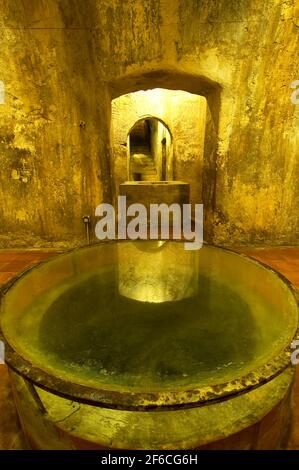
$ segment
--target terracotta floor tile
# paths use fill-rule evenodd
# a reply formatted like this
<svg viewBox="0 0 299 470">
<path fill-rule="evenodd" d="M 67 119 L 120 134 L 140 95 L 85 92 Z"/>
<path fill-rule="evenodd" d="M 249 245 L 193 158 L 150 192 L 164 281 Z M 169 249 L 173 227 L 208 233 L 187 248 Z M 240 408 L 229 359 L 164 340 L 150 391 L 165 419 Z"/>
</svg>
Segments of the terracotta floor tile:
<svg viewBox="0 0 299 470">
<path fill-rule="evenodd" d="M 15 250 L 0 250 L 0 262 L 7 261 L 29 261 L 33 259 L 45 259 L 49 257 L 54 256 L 60 252 L 50 251 L 45 251 L 31 250 L 27 251 Z"/>
<path fill-rule="evenodd" d="M 10 280 L 14 277 L 15 277 L 16 273 L 14 272 L 0 272 L 0 285 L 4 284 Z"/>
<path fill-rule="evenodd" d="M 4 272 L 6 271 L 5 267 L 7 266 L 8 262 L 0 262 L 0 272 Z"/>
<path fill-rule="evenodd" d="M 15 272 L 17 273 L 32 265 L 33 264 L 32 261 L 28 260 L 15 260 L 8 262 L 5 267 L 5 272 Z"/>
<path fill-rule="evenodd" d="M 33 252 L 29 251 L 9 250 L 0 250 L 0 261 L 3 261 L 26 260 L 30 259 L 32 255 L 30 254 Z"/>
</svg>

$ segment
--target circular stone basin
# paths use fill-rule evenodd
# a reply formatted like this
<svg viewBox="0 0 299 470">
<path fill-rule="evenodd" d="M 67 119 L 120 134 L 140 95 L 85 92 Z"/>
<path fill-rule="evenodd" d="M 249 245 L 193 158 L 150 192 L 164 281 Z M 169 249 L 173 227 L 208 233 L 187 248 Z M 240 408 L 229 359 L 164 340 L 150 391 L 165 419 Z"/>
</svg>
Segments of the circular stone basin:
<svg viewBox="0 0 299 470">
<path fill-rule="evenodd" d="M 290 373 L 286 372 L 290 365 L 290 345 L 297 331 L 298 311 L 296 299 L 290 286 L 272 270 L 251 259 L 228 250 L 207 246 L 198 251 L 185 251 L 183 242 L 124 241 L 98 244 L 60 255 L 30 270 L 13 284 L 2 299 L 1 310 L 1 326 L 6 345 L 6 360 L 11 369 L 34 386 L 52 420 L 70 412 L 70 403 L 81 402 L 80 438 L 91 439 L 92 432 L 82 429 L 82 422 L 87 422 L 91 412 L 106 414 L 104 408 L 133 415 L 135 433 L 154 422 L 148 416 L 148 412 L 157 419 L 167 435 L 167 415 L 173 420 L 172 410 L 194 413 L 193 419 L 206 419 L 206 440 L 203 435 L 198 443 L 202 444 L 213 440 L 213 431 L 208 422 L 212 415 L 215 428 L 217 419 L 211 408 L 224 401 L 231 402 L 238 397 L 239 405 L 217 414 L 223 420 L 223 413 L 230 413 L 230 430 L 221 432 L 224 436 L 252 424 L 244 418 L 245 408 L 256 422 L 280 401 L 290 382 Z M 179 437 L 174 437 L 184 449 L 194 445 L 194 434 L 189 442 L 181 428 Z M 169 440 L 163 436 L 160 444 L 146 443 L 151 448 L 163 448 Z M 200 417 L 195 410 L 204 405 L 211 411 Z M 263 396 L 264 406 L 258 403 L 259 412 L 254 409 L 255 397 Z M 142 449 L 142 444 L 133 444 L 133 437 L 129 443 L 113 444 L 114 447 L 134 445 Z M 275 382 L 276 395 L 280 385 L 283 394 L 276 396 L 270 384 Z M 16 390 L 21 390 L 20 379 L 16 377 Z M 256 388 L 264 389 L 258 394 L 254 395 Z M 139 429 L 135 419 L 140 416 Z M 267 394 L 272 397 L 272 402 L 266 399 Z M 190 415 L 185 427 L 190 426 Z"/>
</svg>

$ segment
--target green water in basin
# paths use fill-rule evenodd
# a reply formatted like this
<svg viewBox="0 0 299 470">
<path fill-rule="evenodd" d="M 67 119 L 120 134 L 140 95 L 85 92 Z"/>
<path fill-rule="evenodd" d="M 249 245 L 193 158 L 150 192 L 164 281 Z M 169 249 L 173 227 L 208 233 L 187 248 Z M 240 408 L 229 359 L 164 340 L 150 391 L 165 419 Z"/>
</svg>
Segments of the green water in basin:
<svg viewBox="0 0 299 470">
<path fill-rule="evenodd" d="M 153 303 L 131 300 L 117 294 L 117 287 L 107 275 L 103 278 L 99 275 L 84 281 L 75 288 L 69 288 L 55 300 L 51 304 L 46 310 L 40 322 L 37 341 L 42 352 L 50 355 L 54 365 L 78 367 L 87 368 L 92 376 L 101 376 L 101 381 L 141 387 L 145 385 L 161 387 L 174 384 L 180 385 L 209 380 L 212 374 L 220 376 L 229 372 L 225 369 L 239 370 L 250 362 L 254 360 L 262 345 L 263 339 L 250 310 L 252 306 L 223 284 L 214 284 L 213 293 L 204 287 L 208 285 L 207 279 L 200 279 L 203 288 L 201 294 L 193 297 L 172 302 Z"/>
<path fill-rule="evenodd" d="M 156 251 L 143 250 L 128 242 L 116 248 L 112 245 L 82 250 L 80 256 L 75 252 L 61 256 L 34 270 L 18 282 L 7 297 L 2 318 L 3 330 L 16 350 L 35 365 L 57 377 L 83 384 L 115 390 L 157 391 L 186 389 L 229 381 L 248 373 L 272 358 L 290 341 L 296 328 L 296 318 L 287 312 L 295 306 L 287 288 L 275 275 L 259 265 L 228 252 L 207 247 L 195 253 L 185 252 L 178 243 L 170 243 Z M 27 289 L 29 299 L 20 301 L 20 290 L 24 296 Z M 247 270 L 242 276 L 244 262 Z M 281 291 L 276 299 L 278 286 Z M 33 293 L 29 295 L 30 286 Z"/>
</svg>

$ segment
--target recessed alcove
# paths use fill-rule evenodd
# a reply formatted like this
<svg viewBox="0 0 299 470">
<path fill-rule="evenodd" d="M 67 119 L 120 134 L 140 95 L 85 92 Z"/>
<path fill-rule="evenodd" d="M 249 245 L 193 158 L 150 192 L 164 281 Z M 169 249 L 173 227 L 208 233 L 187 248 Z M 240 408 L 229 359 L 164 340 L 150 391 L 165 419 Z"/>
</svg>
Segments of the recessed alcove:
<svg viewBox="0 0 299 470">
<path fill-rule="evenodd" d="M 163 181 L 164 179 L 174 181 L 184 181 L 190 185 L 190 200 L 192 204 L 203 203 L 205 207 L 204 239 L 208 241 L 212 241 L 215 197 L 215 186 L 221 87 L 207 78 L 185 74 L 178 71 L 158 71 L 123 78 L 110 83 L 109 87 L 111 99 L 110 164 L 112 195 L 114 202 L 119 194 L 119 186 L 126 181 Z M 134 143 L 134 132 L 141 132 L 142 127 L 145 134 L 146 126 L 158 126 L 165 135 L 159 137 L 159 150 L 166 153 L 163 171 L 163 158 L 158 157 L 159 163 L 144 170 L 147 175 L 140 176 L 140 173 L 132 171 L 132 157 L 131 138 Z M 147 157 L 138 156 L 136 160 L 143 161 L 146 167 Z M 166 135 L 166 145 L 163 149 L 163 140 Z"/>
</svg>

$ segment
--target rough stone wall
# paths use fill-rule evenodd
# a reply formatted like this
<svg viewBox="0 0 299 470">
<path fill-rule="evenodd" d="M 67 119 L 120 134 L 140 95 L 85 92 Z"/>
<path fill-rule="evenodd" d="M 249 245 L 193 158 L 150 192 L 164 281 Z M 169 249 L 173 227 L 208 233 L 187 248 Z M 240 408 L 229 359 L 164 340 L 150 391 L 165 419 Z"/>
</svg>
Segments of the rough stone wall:
<svg viewBox="0 0 299 470">
<path fill-rule="evenodd" d="M 72 244 L 84 242 L 84 230 L 80 218 L 84 211 L 92 214 L 97 203 L 111 198 L 110 152 L 110 99 L 139 89 L 156 87 L 175 88 L 206 95 L 218 140 L 214 163 L 209 170 L 215 179 L 204 178 L 209 208 L 209 226 L 213 228 L 213 241 L 218 243 L 298 244 L 299 204 L 298 133 L 299 107 L 290 102 L 290 83 L 298 77 L 299 62 L 298 47 L 299 6 L 297 0 L 171 0 L 4 0 L 0 3 L 1 39 L 0 78 L 5 84 L 6 103 L 0 106 L 0 236 L 2 245 L 13 246 L 55 243 Z"/>
<path fill-rule="evenodd" d="M 90 214 L 109 189 L 106 182 L 108 172 L 104 156 L 108 153 L 107 142 L 110 101 L 106 97 L 106 92 L 99 84 L 91 31 L 88 24 L 89 15 L 85 10 L 83 2 L 67 6 L 65 2 L 43 1 L 12 1 L 8 0 L 0 3 L 1 30 L 0 79 L 5 83 L 5 104 L 0 106 L 0 246 L 49 246 L 54 242 L 62 247 L 85 242 L 85 234 L 81 216 L 85 213 Z"/>
<path fill-rule="evenodd" d="M 179 180 L 190 183 L 190 193 L 192 202 L 202 203 L 202 173 L 206 115 L 206 100 L 201 96 L 181 91 L 176 92 L 169 90 L 156 89 L 145 92 L 143 91 L 120 96 L 112 102 L 112 129 L 111 138 L 112 152 L 111 165 L 115 194 L 118 194 L 118 186 L 129 178 L 126 170 L 124 171 L 127 154 L 126 146 L 128 133 L 136 122 L 145 116 L 151 116 L 161 119 L 167 126 L 172 136 L 173 152 L 172 175 L 169 179 Z"/>
</svg>

